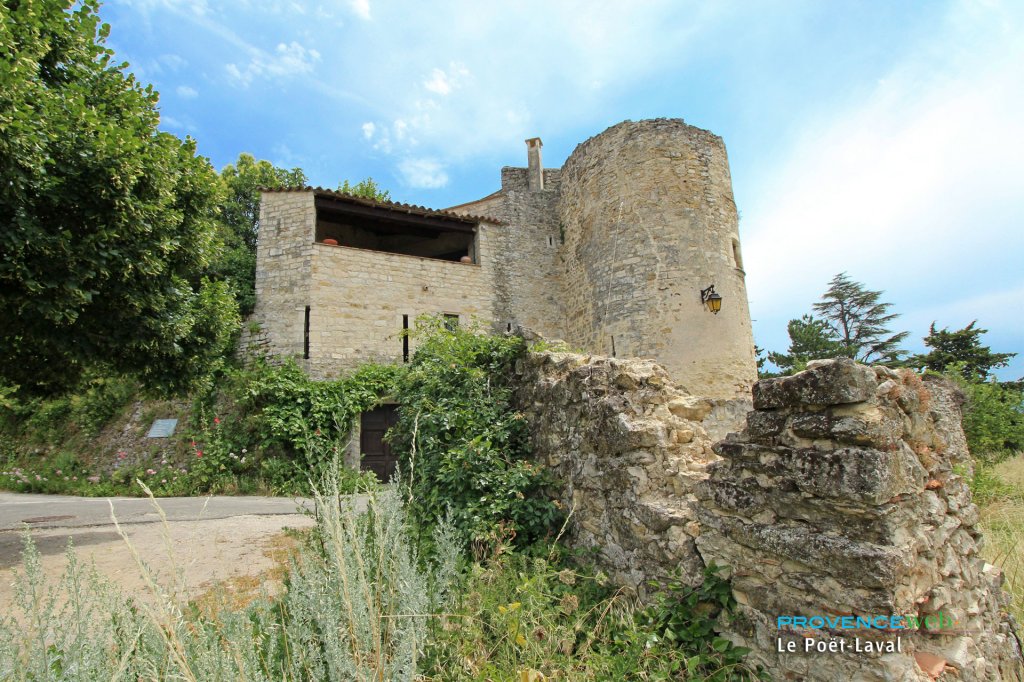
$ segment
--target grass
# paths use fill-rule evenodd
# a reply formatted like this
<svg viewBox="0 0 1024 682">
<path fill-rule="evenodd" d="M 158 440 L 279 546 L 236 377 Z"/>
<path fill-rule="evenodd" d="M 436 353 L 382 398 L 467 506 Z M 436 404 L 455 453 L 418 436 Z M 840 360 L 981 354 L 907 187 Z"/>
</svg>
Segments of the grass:
<svg viewBox="0 0 1024 682">
<path fill-rule="evenodd" d="M 995 483 L 987 486 L 990 491 L 979 498 L 980 524 L 985 537 L 985 543 L 981 552 L 984 559 L 1002 569 L 1005 580 L 1004 588 L 1009 592 L 1011 599 L 1010 611 L 1019 626 L 1024 623 L 1024 454 L 1019 454 L 988 469 L 983 476 L 990 476 Z"/>
</svg>

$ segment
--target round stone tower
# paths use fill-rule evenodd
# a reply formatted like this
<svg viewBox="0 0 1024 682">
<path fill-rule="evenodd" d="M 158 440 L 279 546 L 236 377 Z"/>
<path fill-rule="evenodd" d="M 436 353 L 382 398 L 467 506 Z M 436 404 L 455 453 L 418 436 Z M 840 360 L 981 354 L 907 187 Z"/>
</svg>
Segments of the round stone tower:
<svg viewBox="0 0 1024 682">
<path fill-rule="evenodd" d="M 637 122 L 625 121 L 578 145 L 563 167 L 558 210 L 563 236 L 566 341 L 606 355 L 653 357 L 691 394 L 730 399 L 748 394 L 757 374 L 734 200 L 726 151 L 721 138 L 676 119 L 656 119 Z M 701 297 L 711 286 L 722 302 L 716 315 Z"/>
</svg>

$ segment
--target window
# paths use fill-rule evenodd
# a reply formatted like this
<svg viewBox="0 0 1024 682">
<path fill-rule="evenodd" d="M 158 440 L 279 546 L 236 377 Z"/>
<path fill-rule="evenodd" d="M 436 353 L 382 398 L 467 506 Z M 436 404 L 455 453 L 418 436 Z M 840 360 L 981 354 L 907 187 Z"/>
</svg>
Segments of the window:
<svg viewBox="0 0 1024 682">
<path fill-rule="evenodd" d="M 743 268 L 742 259 L 740 253 L 739 241 L 736 239 L 732 239 L 732 253 L 735 267 L 742 270 Z"/>
<path fill-rule="evenodd" d="M 403 363 L 408 363 L 410 352 L 408 331 L 409 329 L 409 314 L 403 314 L 402 319 L 403 332 L 402 335 L 402 353 Z"/>
<path fill-rule="evenodd" d="M 304 324 L 303 359 L 310 359 L 310 316 L 311 310 L 310 306 L 306 306 L 304 316 Z"/>
<path fill-rule="evenodd" d="M 457 330 L 459 326 L 459 314 L 447 314 L 447 313 L 443 315 L 444 321 L 444 325 L 446 329 L 453 332 Z"/>
</svg>

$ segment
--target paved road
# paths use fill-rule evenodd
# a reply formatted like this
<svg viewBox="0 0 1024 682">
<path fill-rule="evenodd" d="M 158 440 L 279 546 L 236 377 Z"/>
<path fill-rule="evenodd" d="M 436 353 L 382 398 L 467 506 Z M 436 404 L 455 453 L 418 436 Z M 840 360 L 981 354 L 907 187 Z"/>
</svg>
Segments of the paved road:
<svg viewBox="0 0 1024 682">
<path fill-rule="evenodd" d="M 262 576 L 276 564 L 271 552 L 285 528 L 309 528 L 314 521 L 301 511 L 312 507 L 310 500 L 260 497 L 157 498 L 169 522 L 165 526 L 150 500 L 141 498 L 83 498 L 68 496 L 14 494 L 0 492 L 0 616 L 10 609 L 15 599 L 13 572 L 21 566 L 24 528 L 30 528 L 46 577 L 55 580 L 64 571 L 67 542 L 71 539 L 80 562 L 94 565 L 101 574 L 114 581 L 126 594 L 148 595 L 147 583 L 140 574 L 136 560 L 111 520 L 111 508 L 140 556 L 162 577 L 184 575 L 187 597 L 192 598 L 217 582 L 243 576 Z M 366 497 L 356 498 L 356 508 L 365 508 Z"/>
<path fill-rule="evenodd" d="M 151 523 L 160 521 L 160 516 L 148 498 L 87 498 L 68 496 L 0 493 L 0 533 L 13 530 L 20 531 L 27 525 L 32 528 L 79 528 L 111 525 L 111 502 L 119 524 Z M 209 498 L 197 497 L 158 498 L 158 503 L 170 521 L 188 521 L 220 519 L 249 515 L 287 515 L 301 513 L 300 508 L 311 509 L 311 501 L 292 498 L 214 496 Z"/>
</svg>

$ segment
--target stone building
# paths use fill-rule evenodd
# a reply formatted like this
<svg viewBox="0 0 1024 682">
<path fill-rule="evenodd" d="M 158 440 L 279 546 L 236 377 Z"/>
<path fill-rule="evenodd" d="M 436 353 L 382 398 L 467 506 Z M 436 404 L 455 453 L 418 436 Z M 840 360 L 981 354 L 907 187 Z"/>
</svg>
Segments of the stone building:
<svg viewBox="0 0 1024 682">
<path fill-rule="evenodd" d="M 620 123 L 577 146 L 560 170 L 542 168 L 540 138 L 527 139 L 528 167 L 501 169 L 501 189 L 482 199 L 443 210 L 367 200 L 319 188 L 263 192 L 256 281 L 257 305 L 244 342 L 269 354 L 299 357 L 313 377 L 331 377 L 365 362 L 403 362 L 412 352 L 402 333 L 422 313 L 444 314 L 455 323 L 475 318 L 505 332 L 521 326 L 589 352 L 616 357 L 655 358 L 688 393 L 722 399 L 748 396 L 756 371 L 735 207 L 725 147 L 721 138 L 673 118 Z M 717 296 L 721 311 L 710 312 Z"/>
</svg>

